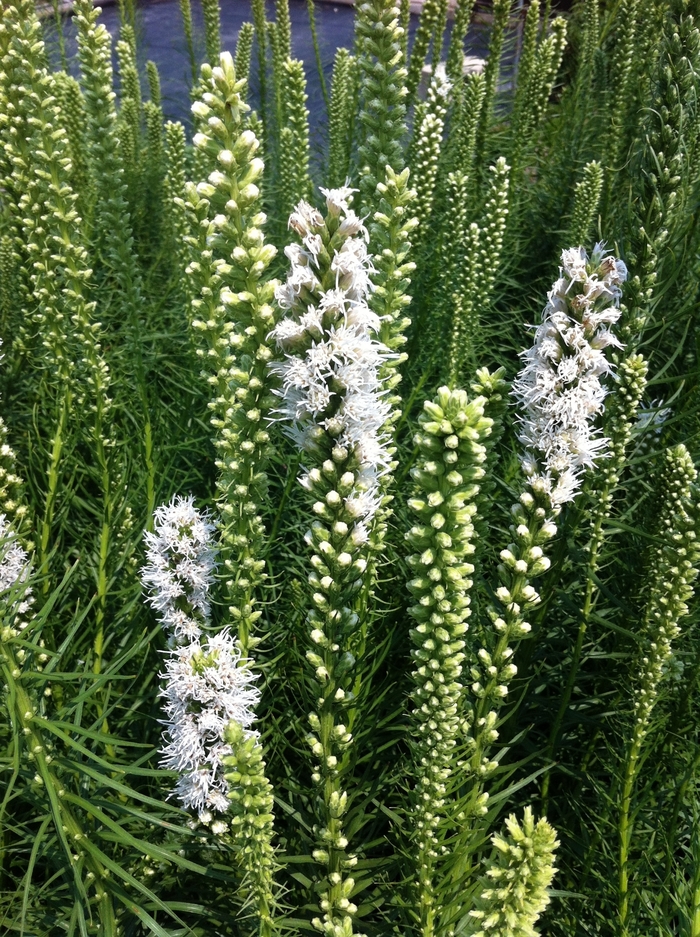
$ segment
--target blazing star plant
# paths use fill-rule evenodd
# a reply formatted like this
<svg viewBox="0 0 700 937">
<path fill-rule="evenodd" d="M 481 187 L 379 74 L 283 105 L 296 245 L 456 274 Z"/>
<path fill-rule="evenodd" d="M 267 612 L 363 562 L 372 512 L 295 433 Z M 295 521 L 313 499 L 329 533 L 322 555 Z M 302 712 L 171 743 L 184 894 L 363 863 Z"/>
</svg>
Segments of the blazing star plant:
<svg viewBox="0 0 700 937">
<path fill-rule="evenodd" d="M 477 22 L 484 62 L 474 61 L 474 0 L 426 0 L 419 15 L 407 0 L 359 0 L 351 12 L 355 38 L 328 58 L 327 8 L 306 0 L 314 62 L 299 60 L 299 25 L 288 0 L 250 0 L 248 21 L 232 30 L 214 0 L 180 1 L 191 122 L 171 120 L 172 92 L 144 51 L 150 20 L 135 0 L 122 0 L 113 35 L 90 0 L 44 9 L 27 0 L 5 0 L 0 18 L 0 920 L 7 935 L 275 937 L 316 933 L 332 937 L 700 936 L 698 537 L 698 386 L 700 39 L 696 5 L 688 0 L 583 0 L 561 16 L 540 0 L 496 0 L 489 23 Z"/>
</svg>

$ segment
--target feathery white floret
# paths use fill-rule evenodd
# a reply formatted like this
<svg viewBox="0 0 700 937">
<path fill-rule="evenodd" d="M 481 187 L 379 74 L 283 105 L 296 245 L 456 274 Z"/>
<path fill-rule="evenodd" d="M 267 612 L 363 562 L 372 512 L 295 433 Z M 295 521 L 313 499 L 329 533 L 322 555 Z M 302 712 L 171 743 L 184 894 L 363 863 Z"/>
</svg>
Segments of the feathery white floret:
<svg viewBox="0 0 700 937">
<path fill-rule="evenodd" d="M 5 514 L 0 514 L 0 594 L 17 586 L 17 584 L 26 582 L 31 569 L 27 552 L 17 542 L 13 531 L 8 522 Z M 20 616 L 26 613 L 34 601 L 31 588 L 26 587 L 23 591 L 21 601 L 14 603 L 12 610 L 14 614 Z"/>
<path fill-rule="evenodd" d="M 526 449 L 522 462 L 525 473 L 548 492 L 554 507 L 573 500 L 580 487 L 582 473 L 605 455 L 609 440 L 591 425 L 595 417 L 602 412 L 608 390 L 600 381 L 614 368 L 604 354 L 606 347 L 623 347 L 609 327 L 619 320 L 620 287 L 628 275 L 623 261 L 605 255 L 604 244 L 596 244 L 590 259 L 582 247 L 563 251 L 559 279 L 554 283 L 535 335 L 534 345 L 520 356 L 527 362 L 513 385 L 513 393 L 525 411 L 520 417 L 519 439 Z"/>
<path fill-rule="evenodd" d="M 257 677 L 242 658 L 237 642 L 226 630 L 172 650 L 166 660 L 164 672 L 160 676 L 166 681 L 159 694 L 165 701 L 164 709 L 167 717 L 162 763 L 164 767 L 177 771 L 180 775 L 173 792 L 185 808 L 195 809 L 201 814 L 208 809 L 223 812 L 227 811 L 229 786 L 224 776 L 223 757 L 232 754 L 232 747 L 223 740 L 226 727 L 233 719 L 243 727 L 246 737 L 257 734 L 249 729 L 255 718 L 254 708 L 260 699 L 260 692 L 253 684 Z"/>
<path fill-rule="evenodd" d="M 145 532 L 147 564 L 141 569 L 141 581 L 150 594 L 148 601 L 157 612 L 161 623 L 177 642 L 197 639 L 201 633 L 201 625 L 209 616 L 208 590 L 213 580 L 213 574 L 216 564 L 216 552 L 212 543 L 212 536 L 215 529 L 208 516 L 195 508 L 193 495 L 185 498 L 176 494 L 169 504 L 159 506 L 154 513 L 154 532 Z"/>
<path fill-rule="evenodd" d="M 388 440 L 382 431 L 391 411 L 379 376 L 380 368 L 391 352 L 375 338 L 381 322 L 367 304 L 373 268 L 367 247 L 368 235 L 365 226 L 349 206 L 354 189 L 344 187 L 322 191 L 330 218 L 338 220 L 333 257 L 329 256 L 320 233 L 326 226 L 322 215 L 307 202 L 299 202 L 288 222 L 303 242 L 284 249 L 292 267 L 285 283 L 276 289 L 277 304 L 288 313 L 270 333 L 286 358 L 269 366 L 281 381 L 279 417 L 288 423 L 287 433 L 302 450 L 313 450 L 320 429 L 326 431 L 337 446 L 348 451 L 357 460 L 364 490 L 351 496 L 353 511 L 360 521 L 368 521 L 379 507 L 379 478 L 390 469 L 391 456 L 387 448 Z M 321 287 L 322 266 L 333 274 L 333 286 Z"/>
</svg>

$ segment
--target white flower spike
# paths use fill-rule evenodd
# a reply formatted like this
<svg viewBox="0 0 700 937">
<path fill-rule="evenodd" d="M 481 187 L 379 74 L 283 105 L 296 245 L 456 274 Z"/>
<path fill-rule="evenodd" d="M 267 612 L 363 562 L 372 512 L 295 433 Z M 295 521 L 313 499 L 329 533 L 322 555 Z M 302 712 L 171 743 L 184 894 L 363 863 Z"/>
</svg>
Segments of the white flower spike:
<svg viewBox="0 0 700 937">
<path fill-rule="evenodd" d="M 199 639 L 202 623 L 208 619 L 210 612 L 208 594 L 216 564 L 216 552 L 212 544 L 212 535 L 215 529 L 208 516 L 195 508 L 193 495 L 185 498 L 176 494 L 169 504 L 159 506 L 154 513 L 154 532 L 145 532 L 147 564 L 142 568 L 141 577 L 144 586 L 150 593 L 149 602 L 156 611 L 163 626 L 176 642 Z"/>
<path fill-rule="evenodd" d="M 143 585 L 150 593 L 149 602 L 155 608 L 164 627 L 170 634 L 164 670 L 160 675 L 165 682 L 160 691 L 166 714 L 162 765 L 180 773 L 173 793 L 186 809 L 196 809 L 202 822 L 208 822 L 214 812 L 223 813 L 229 809 L 229 785 L 225 778 L 224 757 L 234 752 L 223 736 L 232 719 L 240 725 L 246 739 L 256 734 L 249 729 L 255 718 L 254 709 L 260 698 L 259 690 L 253 685 L 257 678 L 242 655 L 237 642 L 226 629 L 215 635 L 205 635 L 203 631 L 210 619 L 209 593 L 216 564 L 216 552 L 213 541 L 214 527 L 207 514 L 195 509 L 194 498 L 177 496 L 155 510 L 153 533 L 145 532 L 148 562 L 141 572 Z"/>
<path fill-rule="evenodd" d="M 228 794 L 229 785 L 224 776 L 223 758 L 233 753 L 233 749 L 224 739 L 224 732 L 230 721 L 235 720 L 245 731 L 246 739 L 257 734 L 249 729 L 255 718 L 254 709 L 260 699 L 260 692 L 253 684 L 257 677 L 242 659 L 237 643 L 226 630 L 175 649 L 168 656 L 162 676 L 165 682 L 160 694 L 165 701 L 164 711 L 167 717 L 165 733 L 166 743 L 162 750 L 162 765 L 180 773 L 174 792 L 185 808 L 197 810 L 200 815 L 205 811 L 225 812 L 229 806 Z"/>
<path fill-rule="evenodd" d="M 313 450 L 319 438 L 319 428 L 332 438 L 336 447 L 353 455 L 358 465 L 362 491 L 346 496 L 346 503 L 360 523 L 370 521 L 381 504 L 378 479 L 391 468 L 391 456 L 383 429 L 391 411 L 378 373 L 391 353 L 375 337 L 380 327 L 379 317 L 368 307 L 367 298 L 372 286 L 370 275 L 373 269 L 367 247 L 368 231 L 348 205 L 354 190 L 348 187 L 321 190 L 335 230 L 327 253 L 321 233 L 328 235 L 324 218 L 306 202 L 300 202 L 290 218 L 290 225 L 302 239 L 303 245 L 290 245 L 285 252 L 292 265 L 286 283 L 277 288 L 276 301 L 287 313 L 270 334 L 287 357 L 284 361 L 271 363 L 270 368 L 281 379 L 281 404 L 276 413 L 288 424 L 287 433 L 302 450 Z M 327 282 L 329 260 L 332 285 Z"/>
<path fill-rule="evenodd" d="M 540 325 L 536 328 L 534 345 L 521 355 L 526 363 L 514 384 L 513 393 L 525 411 L 520 417 L 519 439 L 526 449 L 521 464 L 533 483 L 544 488 L 555 508 L 573 500 L 580 488 L 582 473 L 605 455 L 609 441 L 591 425 L 604 408 L 604 400 L 608 392 L 600 378 L 612 373 L 613 367 L 604 354 L 606 347 L 623 347 L 610 328 L 619 318 L 620 287 L 628 275 L 624 262 L 606 254 L 603 243 L 595 246 L 590 258 L 582 247 L 563 250 L 560 275 L 549 294 Z"/>
</svg>

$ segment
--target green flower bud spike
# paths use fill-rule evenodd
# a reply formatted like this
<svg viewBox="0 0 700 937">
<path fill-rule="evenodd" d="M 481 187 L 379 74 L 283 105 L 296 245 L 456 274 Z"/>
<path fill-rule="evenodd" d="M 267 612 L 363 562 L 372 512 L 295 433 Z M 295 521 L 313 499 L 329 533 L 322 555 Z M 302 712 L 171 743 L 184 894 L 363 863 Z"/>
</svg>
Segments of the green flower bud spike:
<svg viewBox="0 0 700 937">
<path fill-rule="evenodd" d="M 466 392 L 442 387 L 433 401 L 426 401 L 415 440 L 420 459 L 411 473 L 417 487 L 408 505 L 419 521 L 406 533 L 406 541 L 417 551 L 406 559 L 415 577 L 407 584 L 416 602 L 408 611 L 418 624 L 411 632 L 415 710 L 411 713 L 413 754 L 416 776 L 413 837 L 416 845 L 418 899 L 421 934 L 426 937 L 439 933 L 440 908 L 436 906 L 433 877 L 450 810 L 446 802 L 457 763 L 456 752 L 462 728 L 463 686 L 460 680 L 470 608 L 471 573 L 475 570 L 469 559 L 473 552 L 475 500 L 483 474 L 487 451 L 481 441 L 490 434 L 492 421 L 484 416 L 485 397 L 477 397 L 469 402 Z"/>
</svg>

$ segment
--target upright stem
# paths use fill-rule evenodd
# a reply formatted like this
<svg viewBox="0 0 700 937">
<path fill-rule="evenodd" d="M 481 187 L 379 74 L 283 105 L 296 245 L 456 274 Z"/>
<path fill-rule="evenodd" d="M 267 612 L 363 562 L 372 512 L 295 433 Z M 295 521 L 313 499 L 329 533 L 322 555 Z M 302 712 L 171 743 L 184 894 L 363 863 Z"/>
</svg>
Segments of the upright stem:
<svg viewBox="0 0 700 937">
<path fill-rule="evenodd" d="M 545 763 L 549 765 L 554 757 L 563 721 L 569 705 L 579 669 L 584 641 L 590 619 L 594 596 L 597 592 L 594 582 L 594 576 L 598 566 L 598 559 L 603 540 L 602 526 L 604 515 L 599 513 L 593 529 L 586 573 L 586 589 L 580 621 L 568 676 L 558 711 L 552 726 L 545 756 Z M 550 783 L 552 774 L 551 770 L 544 775 L 541 794 L 542 798 L 542 812 L 546 813 Z"/>
<path fill-rule="evenodd" d="M 51 582 L 48 573 L 48 564 L 51 542 L 51 536 L 56 498 L 60 474 L 59 469 L 64 445 L 67 422 L 72 400 L 71 389 L 65 385 L 58 421 L 52 442 L 51 454 L 48 472 L 48 488 L 46 493 L 39 545 L 38 567 L 42 582 L 42 596 L 46 597 L 51 589 Z"/>
<path fill-rule="evenodd" d="M 642 744 L 646 731 L 646 726 L 640 727 L 636 725 L 625 769 L 618 826 L 619 846 L 619 866 L 618 885 L 619 907 L 619 937 L 628 937 L 629 933 L 628 923 L 629 911 L 629 881 L 628 868 L 629 850 L 633 829 L 633 823 L 630 815 L 633 786 L 638 773 L 638 762 Z"/>
</svg>

